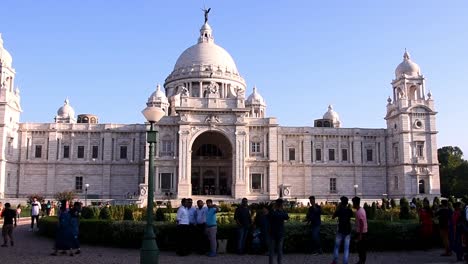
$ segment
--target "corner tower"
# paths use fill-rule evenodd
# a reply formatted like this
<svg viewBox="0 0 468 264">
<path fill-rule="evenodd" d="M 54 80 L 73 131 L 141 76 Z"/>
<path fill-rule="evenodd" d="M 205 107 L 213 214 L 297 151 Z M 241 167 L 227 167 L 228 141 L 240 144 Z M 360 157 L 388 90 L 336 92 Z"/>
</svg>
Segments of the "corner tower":
<svg viewBox="0 0 468 264">
<path fill-rule="evenodd" d="M 387 125 L 387 153 L 389 169 L 387 186 L 389 195 L 395 197 L 433 196 L 440 195 L 440 185 L 436 138 L 436 113 L 431 92 L 426 94 L 425 80 L 418 65 L 410 59 L 409 53 L 405 50 L 402 61 L 395 70 L 395 78 L 392 82 L 393 96 L 388 98 L 386 119 Z"/>
<path fill-rule="evenodd" d="M 18 125 L 21 111 L 19 89 L 14 87 L 14 82 L 16 73 L 12 65 L 12 57 L 8 51 L 4 48 L 2 37 L 0 33 L 0 198 L 4 197 L 6 193 L 13 192 L 16 190 L 16 183 L 11 180 L 16 178 L 17 170 L 17 165 L 10 162 L 14 160 L 18 153 L 17 147 L 18 145 Z"/>
</svg>

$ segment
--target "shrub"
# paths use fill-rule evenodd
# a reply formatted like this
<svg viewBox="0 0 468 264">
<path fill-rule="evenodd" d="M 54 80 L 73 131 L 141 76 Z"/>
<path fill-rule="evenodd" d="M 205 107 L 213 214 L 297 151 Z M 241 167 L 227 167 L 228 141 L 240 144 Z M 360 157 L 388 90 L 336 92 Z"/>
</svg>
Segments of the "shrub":
<svg viewBox="0 0 468 264">
<path fill-rule="evenodd" d="M 125 207 L 124 210 L 123 220 L 128 220 L 133 221 L 134 219 L 133 214 L 133 210 L 129 207 Z"/>
<path fill-rule="evenodd" d="M 104 207 L 102 208 L 101 209 L 99 215 L 99 219 L 104 220 L 111 220 L 111 216 L 109 208 L 105 207 Z"/>
<path fill-rule="evenodd" d="M 93 206 L 89 206 L 87 207 L 83 207 L 81 213 L 82 218 L 87 219 L 97 219 L 99 216 L 99 208 Z"/>
<path fill-rule="evenodd" d="M 59 192 L 55 193 L 54 198 L 59 201 L 65 200 L 69 202 L 73 201 L 77 196 L 75 192 L 73 191 L 62 191 L 64 192 Z"/>
<path fill-rule="evenodd" d="M 27 203 L 30 204 L 32 203 L 33 199 L 34 197 L 35 199 L 36 197 L 37 201 L 42 202 L 44 201 L 44 196 L 41 194 L 36 193 L 34 194 L 28 195 L 27 198 L 28 198 Z"/>
<path fill-rule="evenodd" d="M 160 208 L 159 207 L 156 211 L 155 217 L 155 221 L 164 221 L 166 220 L 165 213 L 164 209 Z"/>
<path fill-rule="evenodd" d="M 391 208 L 396 208 L 397 206 L 395 200 L 392 198 L 391 200 L 390 198 L 390 202 Z"/>
<path fill-rule="evenodd" d="M 323 216 L 324 215 L 333 215 L 336 210 L 336 205 L 330 203 L 326 203 L 328 204 L 325 204 L 321 206 Z"/>
<path fill-rule="evenodd" d="M 409 204 L 407 199 L 403 197 L 403 198 L 400 199 L 400 209 L 399 218 L 403 220 L 404 219 L 410 219 L 410 215 Z"/>
</svg>

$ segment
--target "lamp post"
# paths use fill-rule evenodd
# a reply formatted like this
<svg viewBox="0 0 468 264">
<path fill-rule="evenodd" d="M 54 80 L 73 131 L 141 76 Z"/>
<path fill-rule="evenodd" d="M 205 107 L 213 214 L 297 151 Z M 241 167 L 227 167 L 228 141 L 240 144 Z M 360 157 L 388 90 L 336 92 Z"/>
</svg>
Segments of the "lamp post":
<svg viewBox="0 0 468 264">
<path fill-rule="evenodd" d="M 150 129 L 147 133 L 147 141 L 149 144 L 149 159 L 148 182 L 148 191 L 146 221 L 146 225 L 142 245 L 140 252 L 140 264 L 159 264 L 159 252 L 153 227 L 153 218 L 154 196 L 154 175 L 155 171 L 154 164 L 154 154 L 155 144 L 157 141 L 157 132 L 154 128 L 155 123 L 159 121 L 166 113 L 160 108 L 152 106 L 148 103 L 148 106 L 142 112 L 146 119 L 150 124 Z"/>
<path fill-rule="evenodd" d="M 356 183 L 354 186 L 354 196 L 357 196 L 357 190 L 358 186 Z"/>
<path fill-rule="evenodd" d="M 85 208 L 87 205 L 87 194 L 89 185 L 87 182 L 85 185 Z"/>
</svg>

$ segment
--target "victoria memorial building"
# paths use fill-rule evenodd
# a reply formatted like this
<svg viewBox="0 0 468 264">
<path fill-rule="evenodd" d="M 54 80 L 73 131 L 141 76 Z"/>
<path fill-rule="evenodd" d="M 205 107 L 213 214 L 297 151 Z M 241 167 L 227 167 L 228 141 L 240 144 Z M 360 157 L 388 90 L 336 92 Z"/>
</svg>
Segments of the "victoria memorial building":
<svg viewBox="0 0 468 264">
<path fill-rule="evenodd" d="M 216 43 L 211 26 L 207 22 L 202 25 L 197 42 L 180 54 L 162 87 L 158 86 L 146 101 L 146 105 L 160 107 L 167 114 L 155 125 L 159 133 L 155 156 L 155 198 L 162 199 L 198 196 L 207 196 L 223 199 L 238 199 L 244 197 L 256 200 L 266 200 L 278 198 L 305 198 L 313 194 L 319 199 L 336 199 L 343 195 L 359 195 L 365 198 L 427 196 L 440 195 L 440 187 L 436 137 L 436 113 L 432 96 L 428 90 L 419 66 L 405 52 L 389 88 L 392 95 L 386 100 L 386 127 L 381 129 L 343 128 L 338 114 L 330 105 L 321 117 L 302 127 L 282 127 L 274 117 L 267 117 L 267 101 L 261 95 L 261 90 L 254 87 L 252 92 L 247 93 L 247 85 L 230 54 Z M 72 190 L 84 195 L 85 185 L 90 199 L 120 199 L 146 197 L 148 178 L 148 159 L 145 124 L 124 124 L 100 123 L 97 114 L 76 114 L 69 100 L 65 100 L 49 123 L 23 123 L 19 121 L 22 113 L 19 90 L 14 86 L 15 74 L 10 53 L 5 48 L 6 44 L 0 36 L 0 198 L 24 197 L 35 192 L 50 198 L 59 191 Z M 142 109 L 146 98 L 142 98 Z"/>
</svg>

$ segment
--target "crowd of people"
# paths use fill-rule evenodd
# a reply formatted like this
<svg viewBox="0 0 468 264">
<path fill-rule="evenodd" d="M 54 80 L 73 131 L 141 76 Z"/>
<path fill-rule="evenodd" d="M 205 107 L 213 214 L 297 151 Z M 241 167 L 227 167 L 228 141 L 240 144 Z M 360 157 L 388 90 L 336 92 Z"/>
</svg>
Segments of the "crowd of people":
<svg viewBox="0 0 468 264">
<path fill-rule="evenodd" d="M 444 247 L 444 252 L 440 255 L 447 257 L 451 256 L 454 251 L 457 261 L 463 261 L 463 256 L 464 252 L 463 245 L 468 246 L 468 204 L 463 208 L 461 202 L 455 202 L 453 205 L 453 209 L 449 207 L 448 200 L 442 200 L 439 208 L 431 207 L 428 200 L 424 198 L 422 208 L 418 211 L 421 227 L 420 231 L 422 240 L 425 244 L 424 246 L 428 249 L 431 245 L 430 242 L 432 241 L 434 230 L 434 222 L 438 222 L 438 226 L 440 238 Z M 468 264 L 468 255 L 465 258 Z"/>
<path fill-rule="evenodd" d="M 64 200 L 60 202 L 60 209 L 58 212 L 58 216 L 59 220 L 57 228 L 56 237 L 54 245 L 54 251 L 51 255 L 57 256 L 60 250 L 61 254 L 68 254 L 71 256 L 81 253 L 79 239 L 79 218 L 81 214 L 81 202 L 75 202 L 72 208 L 69 208 L 69 202 Z M 4 206 L 0 201 L 0 217 L 4 219 L 2 230 L 2 234 L 4 243 L 0 246 L 3 247 L 14 246 L 14 242 L 13 231 L 21 217 L 22 209 L 21 205 L 18 205 L 16 209 L 11 208 L 11 204 L 7 202 Z M 40 216 L 44 217 L 54 215 L 55 204 L 48 201 L 47 203 L 38 201 L 37 197 L 33 197 L 30 203 L 30 211 L 31 221 L 29 231 L 35 231 L 39 230 L 38 221 Z M 35 223 L 36 228 L 33 227 Z"/>
</svg>

